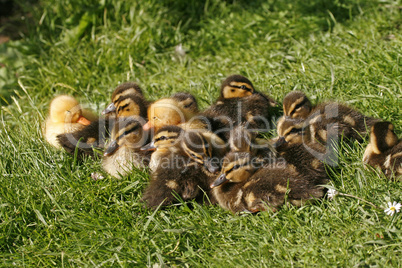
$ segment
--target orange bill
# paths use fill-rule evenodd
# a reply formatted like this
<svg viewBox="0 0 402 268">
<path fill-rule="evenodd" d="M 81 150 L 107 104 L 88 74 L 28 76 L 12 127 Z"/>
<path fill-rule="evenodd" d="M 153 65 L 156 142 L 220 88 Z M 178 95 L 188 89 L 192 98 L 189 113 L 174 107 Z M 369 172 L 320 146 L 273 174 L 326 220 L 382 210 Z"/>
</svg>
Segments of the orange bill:
<svg viewBox="0 0 402 268">
<path fill-rule="evenodd" d="M 150 122 L 152 121 L 148 121 L 144 126 L 143 124 L 143 130 L 147 131 L 153 128 L 154 127 L 152 123 Z"/>
<path fill-rule="evenodd" d="M 77 122 L 85 126 L 89 125 L 91 122 L 89 120 L 82 116 L 79 117 Z"/>
</svg>

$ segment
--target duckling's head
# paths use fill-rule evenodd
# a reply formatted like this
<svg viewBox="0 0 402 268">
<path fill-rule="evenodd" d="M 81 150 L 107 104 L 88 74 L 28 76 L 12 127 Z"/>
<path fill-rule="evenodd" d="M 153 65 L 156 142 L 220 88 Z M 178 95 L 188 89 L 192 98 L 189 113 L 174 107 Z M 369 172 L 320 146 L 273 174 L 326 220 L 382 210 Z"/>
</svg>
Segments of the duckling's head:
<svg viewBox="0 0 402 268">
<path fill-rule="evenodd" d="M 135 94 L 143 95 L 142 89 L 141 89 L 139 85 L 133 82 L 128 82 L 121 84 L 117 87 L 116 88 L 112 94 L 112 102 L 113 102 L 117 101 L 119 97 L 126 95 Z"/>
<path fill-rule="evenodd" d="M 378 155 L 383 153 L 388 150 L 394 146 L 398 143 L 398 138 L 394 131 L 394 125 L 389 122 L 377 122 L 371 127 L 370 138 L 370 142 L 365 151 L 363 159 L 367 163 L 372 155 Z"/>
<path fill-rule="evenodd" d="M 305 124 L 304 120 L 298 119 L 292 119 L 283 117 L 278 121 L 277 128 L 278 137 L 274 145 L 275 148 L 278 148 L 286 144 L 287 145 L 297 144 L 305 142 L 310 142 L 311 138 L 310 126 Z"/>
<path fill-rule="evenodd" d="M 208 141 L 200 132 L 192 131 L 187 131 L 184 135 L 182 141 L 182 148 L 189 158 L 203 166 L 211 173 L 217 173 L 220 169 L 220 158 L 214 157 L 212 147 Z"/>
<path fill-rule="evenodd" d="M 154 136 L 152 142 L 141 148 L 141 150 L 170 149 L 179 145 L 184 131 L 180 127 L 173 125 L 168 125 L 170 126 L 165 126 L 159 129 Z"/>
<path fill-rule="evenodd" d="M 137 95 L 131 94 L 127 95 L 125 95 L 120 97 L 114 104 L 116 108 L 115 112 L 117 116 L 118 117 L 139 116 L 144 117 L 146 116 L 146 105 L 143 98 Z"/>
<path fill-rule="evenodd" d="M 82 116 L 82 111 L 81 107 L 76 99 L 70 96 L 65 95 L 61 95 L 54 98 L 50 104 L 50 116 L 51 120 L 55 123 L 79 123 L 83 125 L 89 125 L 90 121 L 86 119 L 86 118 Z"/>
<path fill-rule="evenodd" d="M 151 104 L 148 108 L 148 117 L 149 121 L 144 127 L 145 129 L 149 129 L 153 128 L 157 132 L 161 127 L 169 125 L 178 125 L 187 121 L 193 117 L 198 111 L 198 105 L 195 99 L 191 94 L 185 93 L 177 93 L 171 97 L 158 100 Z"/>
<path fill-rule="evenodd" d="M 144 130 L 142 129 L 142 125 L 140 120 L 136 118 L 132 117 L 122 117 L 117 120 L 114 125 L 111 135 L 111 141 L 108 145 L 105 151 L 104 156 L 109 156 L 113 154 L 120 148 L 124 147 L 128 147 L 138 149 L 142 146 L 147 138 L 147 135 L 144 135 Z"/>
<path fill-rule="evenodd" d="M 225 156 L 222 167 L 220 175 L 209 187 L 213 188 L 223 184 L 227 182 L 237 183 L 244 182 L 254 174 L 257 169 L 261 167 L 261 163 L 257 158 L 253 158 L 250 153 L 242 152 L 230 152 Z"/>
<path fill-rule="evenodd" d="M 221 89 L 221 94 L 220 99 L 239 98 L 248 96 L 252 95 L 255 91 L 254 87 L 250 80 L 245 77 L 241 75 L 232 75 L 228 77 L 222 82 Z"/>
<path fill-rule="evenodd" d="M 304 93 L 300 91 L 295 91 L 288 93 L 285 97 L 283 101 L 283 111 L 285 116 L 296 119 L 297 118 L 299 118 L 306 119 L 310 113 L 312 109 L 312 105 L 310 101 Z"/>
<path fill-rule="evenodd" d="M 143 95 L 142 90 L 136 83 L 131 82 L 127 82 L 120 85 L 116 88 L 112 94 L 112 103 L 108 105 L 108 107 L 101 113 L 104 114 L 110 114 L 116 111 L 117 105 L 121 100 L 121 98 L 123 98 L 128 95 L 138 95 L 142 96 Z"/>
<path fill-rule="evenodd" d="M 182 110 L 187 121 L 189 119 L 196 115 L 199 111 L 197 100 L 195 98 L 192 94 L 184 92 L 179 92 L 171 96 L 172 99 L 177 101 L 177 103 L 178 107 Z"/>
</svg>

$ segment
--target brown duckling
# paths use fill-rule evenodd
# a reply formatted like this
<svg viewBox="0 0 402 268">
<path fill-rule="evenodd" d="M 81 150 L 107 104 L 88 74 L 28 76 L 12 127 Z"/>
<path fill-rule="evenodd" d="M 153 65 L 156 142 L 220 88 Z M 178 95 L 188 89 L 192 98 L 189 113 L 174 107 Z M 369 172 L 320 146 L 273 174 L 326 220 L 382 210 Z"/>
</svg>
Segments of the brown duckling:
<svg viewBox="0 0 402 268">
<path fill-rule="evenodd" d="M 271 107 L 274 107 L 278 104 L 273 99 L 261 93 L 256 91 L 251 81 L 247 78 L 241 75 L 236 74 L 228 76 L 222 83 L 221 86 L 220 96 L 217 102 L 223 101 L 226 99 L 237 98 L 241 98 L 249 96 L 253 94 L 259 94 L 268 100 L 268 102 Z"/>
<path fill-rule="evenodd" d="M 107 116 L 104 118 L 100 118 L 84 128 L 69 134 L 63 134 L 56 136 L 59 142 L 65 150 L 71 154 L 74 154 L 77 148 L 79 157 L 86 155 L 94 155 L 93 148 L 100 149 L 104 148 L 106 139 L 110 138 L 110 133 L 113 128 L 114 123 L 116 119 L 115 116 Z M 115 102 L 116 106 L 115 114 L 117 118 L 128 117 L 142 117 L 146 112 L 146 103 L 135 94 L 121 95 L 118 101 Z"/>
<path fill-rule="evenodd" d="M 146 116 L 146 110 L 148 103 L 144 98 L 142 90 L 139 85 L 133 82 L 126 82 L 121 84 L 116 88 L 112 94 L 112 101 L 102 113 L 102 114 L 110 116 L 116 115 L 116 107 L 120 107 L 122 110 L 125 104 L 121 104 L 127 97 L 129 95 L 135 96 L 137 105 L 130 107 L 125 107 L 125 110 L 130 109 L 135 109 L 138 111 L 134 112 L 145 118 Z M 146 107 L 144 112 L 143 107 Z M 119 112 L 122 113 L 122 111 Z M 130 97 L 133 98 L 135 97 Z"/>
<path fill-rule="evenodd" d="M 133 168 L 141 168 L 146 167 L 149 163 L 151 153 L 148 151 L 143 151 L 139 149 L 146 144 L 148 140 L 149 134 L 141 128 L 144 122 L 140 117 L 140 121 L 134 117 L 123 117 L 117 119 L 114 125 L 111 135 L 111 139 L 105 148 L 104 156 L 102 162 L 103 169 L 108 173 L 114 177 L 125 176 L 133 171 Z"/>
<path fill-rule="evenodd" d="M 391 178 L 394 177 L 398 178 L 402 178 L 402 139 L 398 139 L 397 135 L 394 132 L 394 125 L 389 122 L 378 122 L 373 125 L 371 129 L 370 138 L 370 142 L 366 148 L 363 157 L 363 161 L 367 164 L 374 167 L 378 167 L 384 172 L 386 176 Z"/>
<path fill-rule="evenodd" d="M 283 110 L 284 116 L 295 119 L 307 119 L 309 115 L 313 108 L 313 107 L 311 102 L 303 92 L 299 91 L 292 91 L 285 96 L 283 100 Z"/>
<path fill-rule="evenodd" d="M 313 106 L 310 101 L 304 93 L 299 91 L 293 91 L 285 96 L 283 104 L 284 117 L 295 119 L 299 119 L 307 121 L 310 126 L 315 129 L 314 133 L 318 134 L 315 138 L 321 142 L 326 144 L 328 127 L 336 125 L 338 133 L 338 137 L 342 136 L 347 139 L 354 139 L 360 141 L 367 133 L 367 127 L 371 127 L 375 123 L 379 121 L 379 119 L 366 116 L 359 112 L 345 105 L 333 102 L 323 103 Z M 332 132 L 336 132 L 333 128 Z"/>
<path fill-rule="evenodd" d="M 148 123 L 144 125 L 144 129 L 147 130 L 153 128 L 156 133 L 161 127 L 171 125 L 178 125 L 186 122 L 198 113 L 198 105 L 196 100 L 192 94 L 180 92 L 182 93 L 177 93 L 168 98 L 161 99 L 154 102 L 148 107 Z"/>
<path fill-rule="evenodd" d="M 322 198 L 324 194 L 324 189 L 321 185 L 327 183 L 326 173 L 316 176 L 310 176 L 297 172 L 296 168 L 283 161 L 278 160 L 269 164 L 261 165 L 250 153 L 238 152 L 230 152 L 225 158 L 220 176 L 211 184 L 212 193 L 220 206 L 235 213 L 244 211 L 253 212 L 264 211 L 270 209 L 275 211 L 287 202 L 298 207 L 303 205 L 307 202 L 317 199 Z"/>
<path fill-rule="evenodd" d="M 260 94 L 255 94 L 241 98 L 232 98 L 219 101 L 215 104 L 211 106 L 199 115 L 197 117 L 205 122 L 209 129 L 216 134 L 222 139 L 226 141 L 230 140 L 230 130 L 241 124 L 246 125 L 247 128 L 253 131 L 265 132 L 271 129 L 271 119 L 272 115 L 271 111 L 271 107 L 268 100 Z"/>
<path fill-rule="evenodd" d="M 286 117 L 282 117 L 279 121 L 277 127 L 278 136 L 271 141 L 277 152 L 278 157 L 283 157 L 288 162 L 296 166 L 299 172 L 305 171 L 307 174 L 313 172 L 314 169 L 325 170 L 324 163 L 333 166 L 337 165 L 338 153 L 336 145 L 338 137 L 338 129 L 336 124 L 329 127 L 326 138 L 330 142 L 322 144 L 315 138 L 321 134 L 315 133 L 316 129 L 301 119 L 293 119 Z"/>
<path fill-rule="evenodd" d="M 50 104 L 49 115 L 44 123 L 43 128 L 43 133 L 47 141 L 56 148 L 60 148 L 60 144 L 57 139 L 57 135 L 65 133 L 69 133 L 77 131 L 84 128 L 91 123 L 91 121 L 98 119 L 93 113 L 86 109 L 82 109 L 78 101 L 73 97 L 66 95 L 61 95 L 56 97 L 52 100 Z"/>
<path fill-rule="evenodd" d="M 216 174 L 220 169 L 219 157 L 224 154 L 224 152 L 212 147 L 208 140 L 203 136 L 201 132 L 187 132 L 177 126 L 166 126 L 159 129 L 155 135 L 152 142 L 142 149 L 148 150 L 155 148 L 156 150 L 151 157 L 151 180 L 141 200 L 150 208 L 155 208 L 161 205 L 170 205 L 178 202 L 177 197 L 181 198 L 183 201 L 194 200 L 201 203 L 204 202 L 204 192 L 210 197 L 208 202 L 214 203 L 209 194 L 209 184 L 216 178 Z"/>
<path fill-rule="evenodd" d="M 251 81 L 247 78 L 241 75 L 233 75 L 229 76 L 222 82 L 220 96 L 218 100 L 220 100 L 232 98 L 240 98 L 244 97 L 249 96 L 255 93 L 255 90 L 253 85 Z"/>
</svg>

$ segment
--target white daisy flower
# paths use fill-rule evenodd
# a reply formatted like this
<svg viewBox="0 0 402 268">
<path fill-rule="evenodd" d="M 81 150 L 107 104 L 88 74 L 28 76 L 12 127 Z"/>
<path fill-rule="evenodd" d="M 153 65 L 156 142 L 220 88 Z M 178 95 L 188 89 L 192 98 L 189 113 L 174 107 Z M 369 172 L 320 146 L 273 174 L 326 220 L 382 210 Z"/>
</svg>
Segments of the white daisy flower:
<svg viewBox="0 0 402 268">
<path fill-rule="evenodd" d="M 401 204 L 394 201 L 393 203 L 389 202 L 388 203 L 388 209 L 387 207 L 384 211 L 386 214 L 391 216 L 394 215 L 394 214 L 399 212 L 402 206 Z"/>
<path fill-rule="evenodd" d="M 333 200 L 335 196 L 339 194 L 339 192 L 337 190 L 333 189 L 328 189 L 327 194 L 327 196 L 329 200 Z"/>
</svg>

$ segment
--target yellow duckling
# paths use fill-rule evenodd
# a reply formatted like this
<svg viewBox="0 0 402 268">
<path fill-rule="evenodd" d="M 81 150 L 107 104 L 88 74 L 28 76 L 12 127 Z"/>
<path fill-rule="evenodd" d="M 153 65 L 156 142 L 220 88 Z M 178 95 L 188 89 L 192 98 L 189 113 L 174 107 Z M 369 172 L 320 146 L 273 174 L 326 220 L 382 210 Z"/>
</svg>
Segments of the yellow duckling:
<svg viewBox="0 0 402 268">
<path fill-rule="evenodd" d="M 46 139 L 50 144 L 57 148 L 60 148 L 60 145 L 57 139 L 57 135 L 65 133 L 69 133 L 77 131 L 82 129 L 93 121 L 97 119 L 95 115 L 88 110 L 82 109 L 78 101 L 74 98 L 70 96 L 65 95 L 61 95 L 56 97 L 51 101 L 50 106 L 49 115 L 44 124 L 43 128 L 43 132 Z"/>
<path fill-rule="evenodd" d="M 141 151 L 140 148 L 146 144 L 149 136 L 147 132 L 142 129 L 141 121 L 133 117 L 124 117 L 119 119 L 115 122 L 110 141 L 106 146 L 102 163 L 103 168 L 106 172 L 115 177 L 125 176 L 133 171 L 133 168 L 142 168 L 148 165 L 151 153 L 147 151 Z"/>
<path fill-rule="evenodd" d="M 155 133 L 164 126 L 173 125 L 178 125 L 184 123 L 188 121 L 194 116 L 198 113 L 198 105 L 196 99 L 191 94 L 187 93 L 177 93 L 172 96 L 168 98 L 161 99 L 151 104 L 148 108 L 148 123 L 144 125 L 144 129 L 147 130 L 154 128 Z"/>
<path fill-rule="evenodd" d="M 391 177 L 402 178 L 402 139 L 398 139 L 397 135 L 394 132 L 394 125 L 389 122 L 378 122 L 372 126 L 370 136 L 370 142 L 366 148 L 363 157 L 363 161 L 368 164 L 374 167 L 378 167 L 384 172 L 387 177 Z"/>
</svg>

